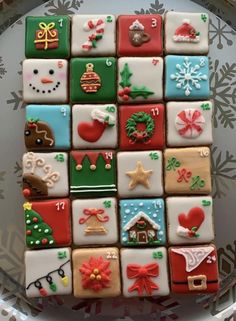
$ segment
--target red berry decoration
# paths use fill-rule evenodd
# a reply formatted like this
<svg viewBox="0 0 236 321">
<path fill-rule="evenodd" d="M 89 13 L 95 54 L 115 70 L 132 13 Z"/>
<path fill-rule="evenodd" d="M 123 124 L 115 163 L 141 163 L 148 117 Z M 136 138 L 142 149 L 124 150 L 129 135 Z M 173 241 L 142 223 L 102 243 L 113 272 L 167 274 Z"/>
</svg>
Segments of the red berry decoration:
<svg viewBox="0 0 236 321">
<path fill-rule="evenodd" d="M 26 235 L 31 235 L 32 233 L 32 231 L 31 230 L 27 230 L 26 233 Z"/>
<path fill-rule="evenodd" d="M 125 96 L 124 95 L 124 90 L 122 90 L 118 92 L 118 95 L 121 97 Z"/>
<path fill-rule="evenodd" d="M 33 217 L 33 222 L 38 222 L 38 218 L 37 217 Z"/>
<path fill-rule="evenodd" d="M 129 96 L 128 95 L 124 95 L 122 98 L 124 99 L 122 100 L 128 101 L 129 100 Z"/>
<path fill-rule="evenodd" d="M 23 196 L 27 198 L 28 197 L 32 194 L 31 193 L 30 189 L 24 189 L 22 193 L 23 193 Z"/>
<path fill-rule="evenodd" d="M 44 245 L 48 243 L 48 241 L 45 237 L 44 239 L 42 239 L 41 243 Z"/>
<path fill-rule="evenodd" d="M 129 87 L 125 87 L 123 91 L 124 91 L 125 95 L 126 93 L 128 96 L 131 91 L 131 89 Z"/>
</svg>

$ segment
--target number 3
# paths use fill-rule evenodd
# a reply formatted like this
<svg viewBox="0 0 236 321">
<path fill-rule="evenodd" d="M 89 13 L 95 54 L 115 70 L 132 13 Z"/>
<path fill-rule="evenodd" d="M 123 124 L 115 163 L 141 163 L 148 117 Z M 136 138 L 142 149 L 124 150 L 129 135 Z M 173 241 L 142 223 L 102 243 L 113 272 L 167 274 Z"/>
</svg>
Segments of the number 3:
<svg viewBox="0 0 236 321">
<path fill-rule="evenodd" d="M 152 28 L 156 28 L 157 26 L 157 20 L 154 18 L 152 18 L 151 22 L 151 26 Z"/>
</svg>

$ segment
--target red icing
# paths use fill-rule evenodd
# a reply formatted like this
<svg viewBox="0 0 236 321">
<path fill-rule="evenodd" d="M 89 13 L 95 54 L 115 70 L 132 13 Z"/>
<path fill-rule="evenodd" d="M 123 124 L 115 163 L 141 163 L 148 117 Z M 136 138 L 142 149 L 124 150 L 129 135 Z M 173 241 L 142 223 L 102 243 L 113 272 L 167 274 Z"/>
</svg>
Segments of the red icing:
<svg viewBox="0 0 236 321">
<path fill-rule="evenodd" d="M 178 129 L 178 133 L 182 136 L 184 136 L 185 135 L 187 131 L 191 130 L 196 130 L 199 134 L 202 133 L 203 129 L 196 121 L 198 120 L 198 118 L 202 116 L 202 113 L 200 111 L 196 110 L 195 110 L 193 114 L 191 119 L 187 116 L 185 111 L 181 111 L 177 116 L 186 124 L 185 127 L 179 130 Z"/>
<path fill-rule="evenodd" d="M 188 183 L 192 175 L 192 172 L 187 170 L 188 169 L 183 168 L 181 169 L 180 169 L 177 171 L 179 176 L 177 179 L 178 184 L 179 183 L 184 181 L 184 182 Z"/>
<path fill-rule="evenodd" d="M 31 202 L 33 211 L 35 211 L 42 217 L 43 221 L 51 227 L 53 231 L 52 235 L 55 241 L 56 245 L 65 246 L 71 244 L 71 237 L 70 214 L 70 199 L 59 199 L 43 201 Z M 47 245 L 48 241 L 46 237 L 42 242 L 43 245 Z"/>
<path fill-rule="evenodd" d="M 105 215 L 102 214 L 106 214 L 105 213 L 104 209 L 88 208 L 87 208 L 83 210 L 83 213 L 88 217 L 84 218 L 80 218 L 79 220 L 79 224 L 84 224 L 90 217 L 95 216 L 96 216 L 96 219 L 100 222 L 105 222 L 109 221 L 109 216 Z"/>
<path fill-rule="evenodd" d="M 40 288 L 39 291 L 41 296 L 45 297 L 49 295 L 48 294 L 47 292 L 44 288 Z"/>
<path fill-rule="evenodd" d="M 163 52 L 162 37 L 162 19 L 161 15 L 155 14 L 149 15 L 122 15 L 118 17 L 118 56 L 151 56 L 156 55 L 160 56 Z M 129 28 L 136 19 L 145 27 L 144 32 L 148 34 L 150 38 L 147 42 L 143 42 L 141 46 L 133 46 L 129 39 Z M 151 19 L 156 19 L 156 27 L 151 27 L 155 22 Z"/>
<path fill-rule="evenodd" d="M 31 235 L 32 233 L 32 231 L 30 230 L 26 230 L 26 235 Z"/>
<path fill-rule="evenodd" d="M 103 158 L 105 162 L 105 164 L 110 164 L 112 159 L 113 158 L 108 157 L 107 155 L 111 152 L 113 157 L 113 152 L 109 151 L 106 152 L 102 151 L 97 152 L 93 151 L 88 151 L 84 152 L 78 151 L 71 151 L 71 155 L 76 162 L 76 165 L 82 165 L 84 158 L 86 157 L 89 159 L 90 163 L 90 165 L 96 165 L 99 155 L 101 155 Z"/>
<path fill-rule="evenodd" d="M 196 34 L 197 32 L 193 26 L 189 23 L 187 22 L 183 22 L 183 24 L 176 29 L 175 34 L 177 36 L 181 36 L 188 37 L 192 39 L 195 39 L 196 38 Z"/>
<path fill-rule="evenodd" d="M 157 263 L 151 263 L 149 264 L 144 265 L 132 264 L 128 264 L 127 267 L 127 277 L 130 279 L 136 279 L 133 284 L 133 285 L 128 288 L 129 293 L 130 292 L 137 291 L 139 296 L 140 295 L 146 294 L 148 295 L 152 295 L 153 290 L 158 290 L 159 288 L 157 284 L 153 282 L 151 278 L 153 277 L 157 277 L 159 274 L 159 267 Z"/>
<path fill-rule="evenodd" d="M 31 194 L 31 193 L 30 189 L 24 189 L 22 192 L 23 196 L 26 198 L 28 198 Z"/>
<path fill-rule="evenodd" d="M 189 214 L 182 213 L 178 215 L 179 224 L 185 228 L 187 228 L 191 231 L 192 227 L 196 227 L 198 229 L 201 225 L 204 220 L 205 217 L 204 212 L 200 207 L 194 207 L 187 213 Z"/>
<path fill-rule="evenodd" d="M 119 134 L 120 138 L 120 150 L 146 150 L 159 149 L 163 149 L 165 145 L 165 123 L 164 104 L 148 104 L 144 105 L 121 106 L 119 107 L 120 115 L 120 130 Z M 138 138 L 134 144 L 130 143 L 130 139 L 127 135 L 126 128 L 126 122 L 133 114 L 141 111 L 145 112 L 151 116 L 155 123 L 155 127 L 153 135 L 148 142 L 148 144 L 143 142 L 139 143 Z M 159 115 L 155 115 L 158 107 Z M 138 124 L 138 126 L 142 126 L 142 124 Z"/>
<path fill-rule="evenodd" d="M 107 124 L 105 123 L 103 123 L 95 119 L 96 120 L 94 120 L 90 122 L 82 122 L 78 125 L 77 129 L 78 133 L 79 136 L 86 141 L 91 142 L 95 142 L 99 140 L 107 126 Z"/>
<path fill-rule="evenodd" d="M 38 222 L 38 218 L 36 217 L 34 217 L 33 220 L 33 222 Z"/>
</svg>

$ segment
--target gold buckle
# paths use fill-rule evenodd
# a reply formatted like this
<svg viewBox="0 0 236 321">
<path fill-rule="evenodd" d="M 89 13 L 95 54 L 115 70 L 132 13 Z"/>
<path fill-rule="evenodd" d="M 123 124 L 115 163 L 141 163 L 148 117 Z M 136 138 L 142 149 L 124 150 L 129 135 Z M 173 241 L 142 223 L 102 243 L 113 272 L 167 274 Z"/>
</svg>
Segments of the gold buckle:
<svg viewBox="0 0 236 321">
<path fill-rule="evenodd" d="M 194 291 L 205 290 L 207 289 L 207 279 L 206 275 L 198 275 L 196 276 L 189 276 L 187 277 L 188 283 L 188 287 L 190 291 Z M 197 283 L 196 285 L 196 281 L 198 281 Z"/>
</svg>

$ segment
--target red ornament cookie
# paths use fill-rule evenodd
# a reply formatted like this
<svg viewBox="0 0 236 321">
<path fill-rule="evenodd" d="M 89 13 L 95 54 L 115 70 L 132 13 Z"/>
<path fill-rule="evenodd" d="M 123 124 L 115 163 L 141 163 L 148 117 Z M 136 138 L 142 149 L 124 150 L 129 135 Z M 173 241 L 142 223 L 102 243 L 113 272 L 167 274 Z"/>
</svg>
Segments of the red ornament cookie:
<svg viewBox="0 0 236 321">
<path fill-rule="evenodd" d="M 118 17 L 118 56 L 145 56 L 162 55 L 163 50 L 162 45 L 162 19 L 161 15 L 156 14 L 152 15 L 122 15 Z"/>
<path fill-rule="evenodd" d="M 162 104 L 149 104 L 145 105 L 123 106 L 119 106 L 120 114 L 120 150 L 144 150 L 159 149 L 163 149 L 165 142 L 164 105 Z"/>
</svg>

